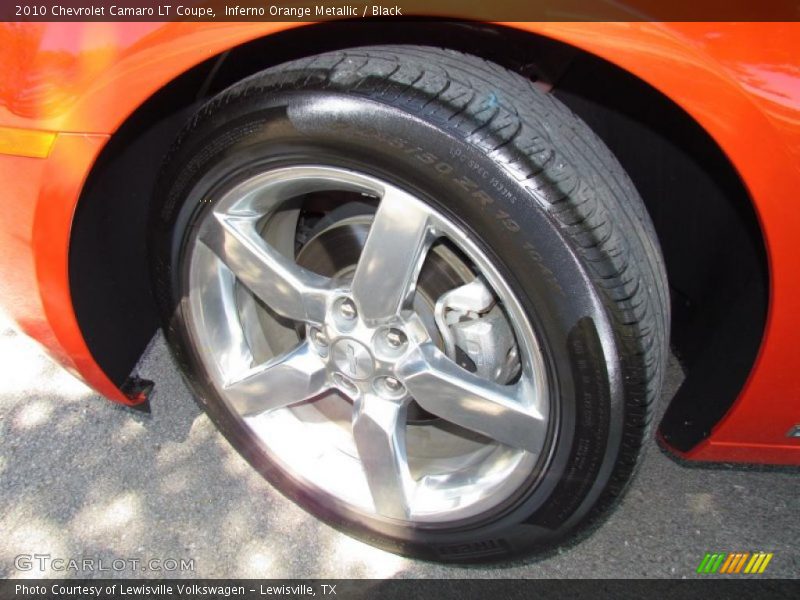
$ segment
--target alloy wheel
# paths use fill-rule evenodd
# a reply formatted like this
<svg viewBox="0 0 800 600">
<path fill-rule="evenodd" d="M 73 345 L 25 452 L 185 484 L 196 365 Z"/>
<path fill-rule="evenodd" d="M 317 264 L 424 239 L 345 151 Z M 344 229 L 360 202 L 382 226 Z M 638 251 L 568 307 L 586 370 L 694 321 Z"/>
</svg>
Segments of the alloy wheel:
<svg viewBox="0 0 800 600">
<path fill-rule="evenodd" d="M 245 180 L 224 193 L 198 224 L 188 262 L 188 325 L 203 362 L 227 408 L 251 429 L 262 448 L 290 477 L 372 518 L 431 525 L 469 518 L 491 511 L 527 485 L 546 453 L 545 443 L 552 418 L 544 359 L 533 331 L 509 285 L 468 233 L 435 208 L 396 186 L 372 176 L 340 168 L 310 165 L 269 170 Z M 269 231 L 286 231 L 286 222 L 295 223 L 304 196 L 349 193 L 375 204 L 355 263 L 336 273 L 321 274 L 299 264 L 296 240 L 271 239 Z M 433 257 L 446 255 L 469 280 L 422 302 L 421 275 Z M 410 413 L 427 415 L 420 419 L 410 418 Z"/>
</svg>

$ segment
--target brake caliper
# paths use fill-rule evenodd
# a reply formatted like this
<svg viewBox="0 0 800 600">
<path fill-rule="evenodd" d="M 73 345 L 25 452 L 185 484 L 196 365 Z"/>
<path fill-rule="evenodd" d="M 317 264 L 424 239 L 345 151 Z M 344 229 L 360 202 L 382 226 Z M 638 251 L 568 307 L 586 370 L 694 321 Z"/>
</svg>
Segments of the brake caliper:
<svg viewBox="0 0 800 600">
<path fill-rule="evenodd" d="M 500 383 L 507 383 L 517 375 L 520 367 L 517 345 L 507 317 L 491 291 L 479 277 L 471 282 L 441 295 L 435 306 L 435 319 L 444 343 L 446 354 L 464 368 L 484 378 Z"/>
</svg>

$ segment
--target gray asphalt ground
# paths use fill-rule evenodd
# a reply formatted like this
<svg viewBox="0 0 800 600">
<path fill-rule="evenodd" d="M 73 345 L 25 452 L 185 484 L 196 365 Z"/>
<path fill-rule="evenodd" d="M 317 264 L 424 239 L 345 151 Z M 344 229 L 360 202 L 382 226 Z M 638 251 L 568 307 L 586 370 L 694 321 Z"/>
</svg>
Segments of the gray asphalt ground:
<svg viewBox="0 0 800 600">
<path fill-rule="evenodd" d="M 171 573 L 135 570 L 87 573 L 82 576 L 158 576 L 302 578 L 481 577 L 571 578 L 576 577 L 691 577 L 706 551 L 767 551 L 775 554 L 764 576 L 797 577 L 800 570 L 800 476 L 799 472 L 688 468 L 676 464 L 651 444 L 642 469 L 622 503 L 599 530 L 584 542 L 543 559 L 532 559 L 502 568 L 457 568 L 397 557 L 344 536 L 294 506 L 252 471 L 200 412 L 175 369 L 163 340 L 159 335 L 142 361 L 141 374 L 158 382 L 150 416 L 139 415 L 107 403 L 45 358 L 33 343 L 0 324 L 0 577 L 77 576 L 76 572 L 15 568 L 15 557 L 21 554 L 48 554 L 53 558 L 85 557 L 103 560 L 108 567 L 113 559 L 194 559 L 194 570 Z M 680 369 L 671 365 L 665 392 L 668 396 L 681 381 Z"/>
</svg>

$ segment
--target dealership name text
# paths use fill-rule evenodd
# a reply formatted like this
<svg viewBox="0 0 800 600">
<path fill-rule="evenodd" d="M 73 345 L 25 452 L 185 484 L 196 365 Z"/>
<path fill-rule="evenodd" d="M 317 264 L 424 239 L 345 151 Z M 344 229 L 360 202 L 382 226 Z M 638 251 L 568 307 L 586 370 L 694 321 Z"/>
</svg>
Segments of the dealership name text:
<svg viewBox="0 0 800 600">
<path fill-rule="evenodd" d="M 50 585 L 50 594 L 55 596 L 86 597 L 99 597 L 104 594 L 123 596 L 130 595 L 140 597 L 144 595 L 170 596 L 175 595 L 182 597 L 186 595 L 217 597 L 244 595 L 248 592 L 244 586 L 216 586 L 196 584 L 177 585 L 159 584 L 154 585 L 144 584 L 116 584 L 104 586 L 88 585 L 72 585 L 60 583 Z M 304 584 L 296 585 L 270 586 L 259 585 L 258 591 L 260 595 L 273 595 L 314 596 L 315 592 L 312 586 Z M 37 585 L 15 584 L 15 595 L 47 595 L 47 585 Z M 335 586 L 327 585 L 322 585 L 323 595 L 336 595 Z M 254 588 L 249 592 L 257 592 Z"/>
</svg>

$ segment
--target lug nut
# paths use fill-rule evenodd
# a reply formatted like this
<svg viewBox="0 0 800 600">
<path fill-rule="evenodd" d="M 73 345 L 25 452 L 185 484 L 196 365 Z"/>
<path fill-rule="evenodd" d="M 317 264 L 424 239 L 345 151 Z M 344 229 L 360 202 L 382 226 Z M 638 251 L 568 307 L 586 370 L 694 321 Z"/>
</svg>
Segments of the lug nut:
<svg viewBox="0 0 800 600">
<path fill-rule="evenodd" d="M 387 377 L 384 379 L 384 383 L 387 389 L 392 392 L 397 392 L 402 391 L 403 387 L 402 383 L 393 377 Z"/>
<path fill-rule="evenodd" d="M 339 307 L 339 311 L 342 317 L 348 320 L 353 320 L 357 315 L 357 311 L 355 305 L 351 299 L 345 299 L 341 301 Z"/>
<path fill-rule="evenodd" d="M 406 343 L 407 339 L 405 333 L 398 329 L 391 329 L 386 333 L 386 338 L 388 345 L 392 348 L 396 349 L 402 347 Z"/>
<path fill-rule="evenodd" d="M 322 348 L 326 348 L 329 343 L 327 337 L 323 334 L 321 330 L 314 328 L 311 332 L 311 337 L 313 342 L 318 346 Z"/>
<path fill-rule="evenodd" d="M 376 392 L 381 396 L 387 399 L 395 400 L 399 400 L 404 397 L 406 390 L 402 383 L 397 378 L 390 376 L 380 376 L 373 381 L 373 385 Z"/>
</svg>

